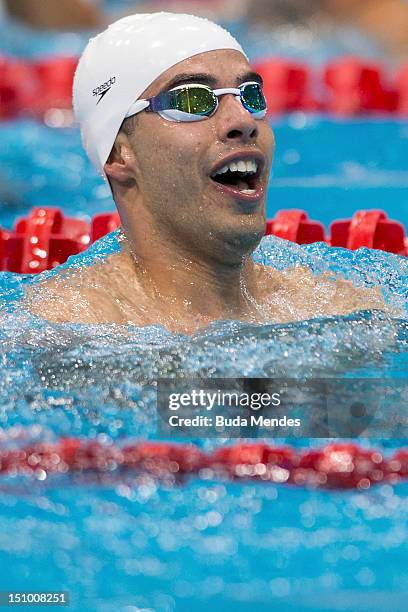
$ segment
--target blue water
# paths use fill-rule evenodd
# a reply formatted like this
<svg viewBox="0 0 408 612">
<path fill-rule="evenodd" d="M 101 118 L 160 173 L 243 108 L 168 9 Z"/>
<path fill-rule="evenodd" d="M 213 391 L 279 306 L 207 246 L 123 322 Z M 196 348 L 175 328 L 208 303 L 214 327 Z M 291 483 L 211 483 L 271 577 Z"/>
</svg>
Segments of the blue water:
<svg viewBox="0 0 408 612">
<path fill-rule="evenodd" d="M 181 486 L 161 485 L 148 477 L 113 475 L 97 482 L 88 477 L 59 476 L 38 480 L 10 477 L 0 479 L 0 590 L 68 590 L 72 599 L 71 610 L 120 611 L 280 610 L 289 611 L 406 612 L 408 593 L 407 562 L 408 484 L 381 485 L 365 492 L 330 493 L 272 485 L 227 483 L 196 478 Z M 23 311 L 19 300 L 26 286 L 39 278 L 0 274 L 1 327 L 0 332 L 0 444 L 13 447 L 70 435 L 120 443 L 155 437 L 155 388 L 145 383 L 159 377 L 202 373 L 209 376 L 377 376 L 393 385 L 408 376 L 407 326 L 408 260 L 365 249 L 354 253 L 317 244 L 303 248 L 269 237 L 256 253 L 257 261 L 283 269 L 300 262 L 318 273 L 329 269 L 365 286 L 380 284 L 388 302 L 401 304 L 401 315 L 394 319 L 370 312 L 283 325 L 250 326 L 234 322 L 216 323 L 190 339 L 158 327 L 127 329 L 128 337 L 121 339 L 115 326 L 52 325 Z M 347 122 L 299 114 L 273 121 L 277 145 L 272 179 L 268 194 L 268 217 L 281 208 L 301 208 L 327 226 L 334 218 L 348 218 L 358 209 L 379 208 L 408 225 L 407 170 L 408 129 L 406 123 L 378 118 Z M 89 219 L 98 212 L 115 208 L 108 191 L 83 154 L 76 129 L 52 129 L 27 120 L 0 125 L 0 225 L 9 227 L 34 205 L 62 206 L 64 213 Z M 1 26 L 1 51 L 22 56 L 41 56 L 56 53 L 79 53 L 87 36 L 34 34 L 10 25 Z M 119 248 L 115 232 L 66 265 L 87 265 Z M 386 456 L 407 442 L 394 438 L 360 439 L 361 445 L 379 447 Z M 320 62 L 334 53 L 333 42 L 323 50 L 319 43 L 308 57 Z M 252 41 L 253 58 L 271 48 L 271 41 L 261 38 Z M 296 446 L 321 446 L 328 441 L 311 439 L 296 441 Z M 207 449 L 229 441 L 196 441 Z M 304 52 L 298 41 L 290 50 L 295 57 Z M 284 44 L 275 38 L 275 51 Z"/>
<path fill-rule="evenodd" d="M 69 477 L 36 482 L 15 478 L 1 479 L 0 567 L 7 568 L 0 579 L 0 589 L 62 589 L 70 591 L 73 610 L 128 610 L 130 606 L 155 610 L 246 609 L 275 606 L 282 610 L 405 611 L 408 583 L 402 571 L 407 557 L 407 484 L 380 486 L 367 493 L 327 493 L 273 486 L 229 484 L 196 480 L 181 487 L 166 488 L 149 479 L 115 477 L 108 484 L 84 483 Z M 127 340 L 119 340 L 113 326 L 53 325 L 24 314 L 16 302 L 15 311 L 3 320 L 1 334 L 0 421 L 6 445 L 58 439 L 61 435 L 88 436 L 105 442 L 155 438 L 154 389 L 141 383 L 165 375 L 205 374 L 211 376 L 367 375 L 395 379 L 408 376 L 406 317 L 392 323 L 377 314 L 366 313 L 282 326 L 247 326 L 235 323 L 218 323 L 192 339 L 167 333 L 163 328 L 130 329 Z M 274 122 L 277 148 L 268 201 L 269 217 L 279 208 L 301 207 L 326 224 L 335 217 L 348 217 L 358 208 L 382 207 L 390 216 L 406 222 L 406 169 L 407 127 L 401 122 L 367 121 L 344 123 L 298 115 Z M 106 188 L 83 155 L 76 130 L 54 130 L 25 120 L 2 125 L 0 155 L 2 182 L 1 225 L 9 226 L 33 205 L 61 205 L 66 214 L 90 218 L 94 213 L 114 208 Z M 259 261 L 283 269 L 298 262 L 320 272 L 329 268 L 363 284 L 381 284 L 388 301 L 408 303 L 408 260 L 366 249 L 356 253 L 315 245 L 303 248 L 268 237 L 257 254 Z M 81 266 L 118 249 L 114 233 L 68 264 Z M 10 310 L 29 279 L 2 273 L 3 294 Z M 405 442 L 397 439 L 372 439 L 361 444 L 378 446 L 387 454 Z M 325 440 L 301 440 L 296 444 L 317 446 Z"/>
<path fill-rule="evenodd" d="M 267 213 L 271 219 L 278 209 L 300 208 L 327 226 L 335 219 L 351 217 L 357 209 L 382 208 L 391 217 L 408 226 L 408 203 L 406 195 L 408 184 L 408 173 L 405 160 L 408 156 L 408 127 L 406 122 L 376 119 L 372 120 L 336 121 L 321 117 L 296 114 L 289 117 L 271 121 L 277 143 L 272 178 L 269 186 Z M 11 227 L 16 217 L 27 213 L 32 206 L 61 206 L 66 214 L 87 218 L 99 212 L 115 209 L 107 187 L 91 165 L 81 147 L 79 135 L 76 129 L 54 129 L 29 121 L 13 121 L 1 125 L 0 164 L 0 225 Z"/>
<path fill-rule="evenodd" d="M 1 479 L 0 567 L 7 568 L 0 578 L 0 589 L 50 589 L 70 591 L 73 610 L 193 610 L 274 609 L 297 611 L 346 610 L 351 611 L 405 611 L 408 585 L 403 571 L 407 552 L 408 485 L 381 485 L 366 493 L 329 493 L 271 485 L 230 484 L 197 478 L 183 485 L 159 484 L 149 477 L 114 473 L 98 482 L 90 476 L 50 476 L 44 480 L 9 477 Z M 235 322 L 216 323 L 191 338 L 171 334 L 161 327 L 137 328 L 129 326 L 127 338 L 121 338 L 115 325 L 54 325 L 22 311 L 19 300 L 27 283 L 38 282 L 39 277 L 1 274 L 3 317 L 0 356 L 0 417 L 3 444 L 14 447 L 38 441 L 56 441 L 61 435 L 84 436 L 103 442 L 155 438 L 155 387 L 148 382 L 167 375 L 256 376 L 366 375 L 386 377 L 389 383 L 408 373 L 407 347 L 408 331 L 405 317 L 392 320 L 379 313 L 364 312 L 293 324 L 253 326 Z M 355 253 L 319 245 L 302 248 L 268 236 L 255 254 L 257 261 L 283 269 L 297 262 L 314 270 L 342 270 L 345 276 L 363 285 L 377 284 L 381 278 L 386 299 L 408 305 L 407 286 L 408 260 L 365 249 Z M 68 262 L 67 266 L 87 265 L 119 249 L 116 231 Z M 402 444 L 396 431 L 392 439 L 360 441 L 363 446 L 375 445 L 387 455 Z M 229 441 L 195 440 L 207 450 Z M 296 446 L 319 446 L 327 440 L 299 440 Z"/>
</svg>

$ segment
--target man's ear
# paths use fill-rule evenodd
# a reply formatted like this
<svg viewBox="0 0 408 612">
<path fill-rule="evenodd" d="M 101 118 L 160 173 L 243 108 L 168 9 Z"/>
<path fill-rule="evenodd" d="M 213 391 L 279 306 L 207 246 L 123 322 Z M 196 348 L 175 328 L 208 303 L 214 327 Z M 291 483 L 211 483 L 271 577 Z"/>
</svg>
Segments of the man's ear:
<svg viewBox="0 0 408 612">
<path fill-rule="evenodd" d="M 104 166 L 104 170 L 110 181 L 115 181 L 124 186 L 130 186 L 134 184 L 136 179 L 135 172 L 135 167 L 136 159 L 128 137 L 125 133 L 120 132 L 116 138 L 114 145 L 107 161 Z"/>
</svg>

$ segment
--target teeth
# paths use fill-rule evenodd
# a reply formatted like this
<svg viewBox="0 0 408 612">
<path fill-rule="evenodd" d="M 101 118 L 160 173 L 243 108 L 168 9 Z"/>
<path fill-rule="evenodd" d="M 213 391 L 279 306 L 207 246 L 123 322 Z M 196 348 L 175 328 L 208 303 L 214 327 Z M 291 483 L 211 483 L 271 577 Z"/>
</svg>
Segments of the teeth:
<svg viewBox="0 0 408 612">
<path fill-rule="evenodd" d="M 227 166 L 225 166 L 215 173 L 214 176 L 226 173 L 227 171 L 228 173 L 229 168 L 228 164 Z"/>
<path fill-rule="evenodd" d="M 256 174 L 258 167 L 258 162 L 254 160 L 249 160 L 245 161 L 240 159 L 239 161 L 230 163 L 226 165 L 216 172 L 213 176 L 220 175 L 225 173 L 229 171 L 232 172 L 237 172 L 249 174 Z"/>
<path fill-rule="evenodd" d="M 258 162 L 254 161 L 256 160 L 246 161 L 247 172 L 250 173 L 256 173 L 258 169 Z"/>
</svg>

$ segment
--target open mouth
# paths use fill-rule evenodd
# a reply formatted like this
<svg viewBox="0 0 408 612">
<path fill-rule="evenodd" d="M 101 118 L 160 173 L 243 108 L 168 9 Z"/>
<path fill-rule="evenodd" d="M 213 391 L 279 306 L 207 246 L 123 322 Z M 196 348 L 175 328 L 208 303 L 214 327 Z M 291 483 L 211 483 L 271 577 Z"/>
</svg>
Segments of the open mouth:
<svg viewBox="0 0 408 612">
<path fill-rule="evenodd" d="M 245 195 L 255 195 L 259 189 L 260 185 L 259 177 L 260 175 L 260 163 L 256 160 L 252 159 L 250 160 L 239 160 L 228 163 L 211 175 L 211 179 L 217 183 L 231 188 Z"/>
</svg>

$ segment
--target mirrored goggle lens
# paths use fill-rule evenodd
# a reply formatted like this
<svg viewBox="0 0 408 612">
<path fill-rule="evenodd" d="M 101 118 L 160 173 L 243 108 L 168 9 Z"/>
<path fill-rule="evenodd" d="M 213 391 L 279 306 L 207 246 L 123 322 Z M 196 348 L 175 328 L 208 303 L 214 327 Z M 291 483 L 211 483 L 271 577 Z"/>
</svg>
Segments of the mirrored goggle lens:
<svg viewBox="0 0 408 612">
<path fill-rule="evenodd" d="M 261 84 L 251 83 L 244 86 L 241 90 L 241 98 L 245 107 L 251 112 L 255 113 L 266 110 L 267 106 L 266 100 L 263 93 Z"/>
<path fill-rule="evenodd" d="M 217 105 L 217 98 L 211 90 L 205 88 L 195 87 L 186 88 L 188 87 L 171 92 L 174 95 L 172 107 L 173 109 L 196 115 L 208 115 L 213 112 Z"/>
</svg>

